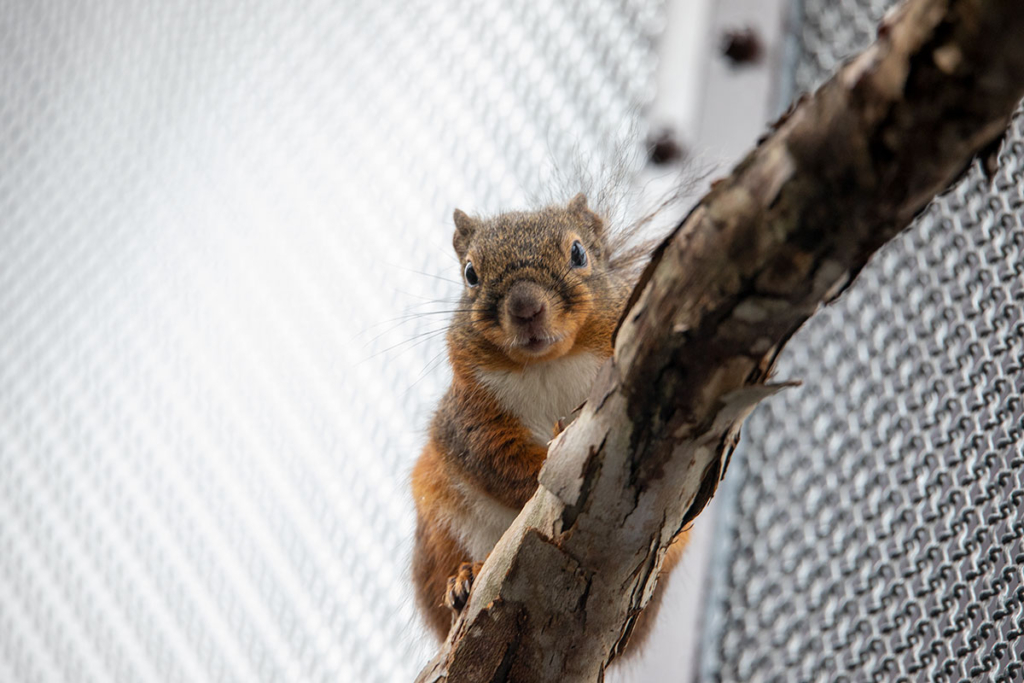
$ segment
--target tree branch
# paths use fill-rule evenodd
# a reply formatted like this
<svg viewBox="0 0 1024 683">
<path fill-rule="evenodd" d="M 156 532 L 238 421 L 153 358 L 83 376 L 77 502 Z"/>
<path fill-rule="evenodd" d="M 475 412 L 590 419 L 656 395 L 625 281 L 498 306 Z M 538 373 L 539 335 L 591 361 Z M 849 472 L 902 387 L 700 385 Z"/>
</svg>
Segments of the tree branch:
<svg viewBox="0 0 1024 683">
<path fill-rule="evenodd" d="M 419 681 L 597 681 L 628 637 L 635 619 L 652 594 L 664 553 L 675 534 L 693 519 L 713 495 L 745 415 L 780 386 L 765 383 L 781 346 L 822 303 L 832 300 L 850 283 L 874 251 L 910 223 L 932 197 L 964 173 L 975 154 L 998 140 L 1024 90 L 1024 4 L 1017 0 L 912 0 L 884 20 L 876 43 L 845 66 L 812 97 L 803 99 L 726 179 L 720 180 L 658 250 L 642 277 L 618 331 L 614 356 L 604 367 L 578 420 L 553 443 L 536 493 L 491 554 L 474 585 L 472 596 L 439 655 L 420 675 Z"/>
</svg>

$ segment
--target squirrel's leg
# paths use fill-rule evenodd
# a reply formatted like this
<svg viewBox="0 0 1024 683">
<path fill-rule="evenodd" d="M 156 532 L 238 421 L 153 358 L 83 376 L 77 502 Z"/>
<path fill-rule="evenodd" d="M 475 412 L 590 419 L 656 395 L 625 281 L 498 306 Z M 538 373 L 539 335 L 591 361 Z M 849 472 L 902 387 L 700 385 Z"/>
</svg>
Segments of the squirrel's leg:
<svg viewBox="0 0 1024 683">
<path fill-rule="evenodd" d="M 412 572 L 418 605 L 429 626 L 439 639 L 445 639 L 452 622 L 452 610 L 449 603 L 449 582 L 454 580 L 452 572 L 457 571 L 465 557 L 461 549 L 443 525 L 422 518 L 418 519 L 413 555 Z M 472 580 L 470 576 L 466 591 L 467 595 Z"/>
<path fill-rule="evenodd" d="M 412 561 L 412 576 L 418 606 L 431 630 L 441 639 L 445 638 L 451 626 L 453 610 L 457 612 L 464 605 L 479 565 L 467 564 L 468 555 L 452 535 L 449 526 L 452 510 L 459 506 L 458 497 L 452 489 L 450 479 L 444 475 L 442 465 L 433 444 L 428 444 L 412 472 L 412 486 L 417 515 L 417 522 Z"/>
</svg>

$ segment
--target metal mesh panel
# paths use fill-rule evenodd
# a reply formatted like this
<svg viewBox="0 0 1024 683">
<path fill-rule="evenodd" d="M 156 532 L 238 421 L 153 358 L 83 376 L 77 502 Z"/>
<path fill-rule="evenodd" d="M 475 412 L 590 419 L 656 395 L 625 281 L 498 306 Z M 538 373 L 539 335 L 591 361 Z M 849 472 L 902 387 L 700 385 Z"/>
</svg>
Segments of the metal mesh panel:
<svg viewBox="0 0 1024 683">
<path fill-rule="evenodd" d="M 422 660 L 405 576 L 412 521 L 405 481 L 432 404 L 447 381 L 440 335 L 445 314 L 402 317 L 427 301 L 453 296 L 457 276 L 449 256 L 452 207 L 488 211 L 544 192 L 552 172 L 577 157 L 608 164 L 638 105 L 651 96 L 660 2 L 583 0 L 540 7 L 493 0 L 459 2 L 88 2 L 0 0 L 0 681 L 410 681 Z"/>
<path fill-rule="evenodd" d="M 1019 681 L 1024 678 L 1024 404 L 1024 114 L 1017 114 L 991 185 L 976 168 L 957 188 L 931 205 L 915 225 L 877 255 L 850 290 L 795 335 L 779 365 L 778 377 L 804 379 L 804 385 L 774 399 L 754 413 L 727 478 L 723 552 L 712 593 L 704 678 L 727 681 L 830 681 L 834 680 Z M 798 37 L 802 52 L 795 76 L 799 89 L 813 88 L 842 57 L 867 43 L 887 3 L 807 0 Z"/>
</svg>

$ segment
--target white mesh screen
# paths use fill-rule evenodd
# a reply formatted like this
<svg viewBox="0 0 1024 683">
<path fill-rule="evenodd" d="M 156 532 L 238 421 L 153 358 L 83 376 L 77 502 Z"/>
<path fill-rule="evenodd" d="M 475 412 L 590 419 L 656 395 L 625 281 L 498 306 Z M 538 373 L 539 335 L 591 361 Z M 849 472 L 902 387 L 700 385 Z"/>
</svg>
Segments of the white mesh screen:
<svg viewBox="0 0 1024 683">
<path fill-rule="evenodd" d="M 0 0 L 0 681 L 410 681 L 422 662 L 404 577 L 412 524 L 406 479 L 432 405 L 446 382 L 440 334 L 446 315 L 400 316 L 448 308 L 429 301 L 454 296 L 458 275 L 449 256 L 453 206 L 473 211 L 516 205 L 549 187 L 549 159 L 564 170 L 578 156 L 607 164 L 636 111 L 651 95 L 660 2 L 582 0 L 558 4 L 423 2 L 89 2 Z"/>
</svg>

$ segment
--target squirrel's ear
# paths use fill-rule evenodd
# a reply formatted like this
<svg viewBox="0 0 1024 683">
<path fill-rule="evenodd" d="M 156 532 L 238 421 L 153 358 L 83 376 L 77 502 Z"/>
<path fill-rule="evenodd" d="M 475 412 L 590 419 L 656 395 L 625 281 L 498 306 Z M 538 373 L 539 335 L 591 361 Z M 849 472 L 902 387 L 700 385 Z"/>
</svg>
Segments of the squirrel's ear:
<svg viewBox="0 0 1024 683">
<path fill-rule="evenodd" d="M 588 207 L 586 195 L 580 192 L 569 201 L 568 208 L 569 212 L 578 216 L 593 230 L 596 236 L 601 237 L 603 233 L 604 224 L 600 216 Z"/>
<path fill-rule="evenodd" d="M 453 214 L 453 218 L 456 229 L 453 238 L 453 245 L 458 256 L 462 258 L 469 246 L 469 242 L 477 227 L 476 221 L 461 210 L 456 208 Z"/>
</svg>

